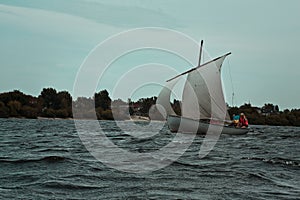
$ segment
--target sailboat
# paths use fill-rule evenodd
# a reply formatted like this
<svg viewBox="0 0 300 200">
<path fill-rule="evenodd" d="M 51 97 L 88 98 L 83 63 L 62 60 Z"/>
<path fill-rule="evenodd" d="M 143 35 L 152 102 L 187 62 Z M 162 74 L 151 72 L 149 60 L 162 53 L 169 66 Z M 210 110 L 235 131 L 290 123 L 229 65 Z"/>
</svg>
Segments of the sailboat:
<svg viewBox="0 0 300 200">
<path fill-rule="evenodd" d="M 199 61 L 197 66 L 174 77 L 168 80 L 158 96 L 156 104 L 159 111 L 164 114 L 169 128 L 171 132 L 206 134 L 208 132 L 219 132 L 225 134 L 239 135 L 245 134 L 250 130 L 247 128 L 237 128 L 229 125 L 231 121 L 227 109 L 222 88 L 221 73 L 221 68 L 224 60 L 231 52 L 216 58 L 201 65 L 201 58 L 203 41 L 201 41 Z M 187 75 L 184 86 L 182 96 L 181 116 L 177 115 L 172 108 L 170 102 L 170 98 L 175 85 L 184 75 Z"/>
</svg>

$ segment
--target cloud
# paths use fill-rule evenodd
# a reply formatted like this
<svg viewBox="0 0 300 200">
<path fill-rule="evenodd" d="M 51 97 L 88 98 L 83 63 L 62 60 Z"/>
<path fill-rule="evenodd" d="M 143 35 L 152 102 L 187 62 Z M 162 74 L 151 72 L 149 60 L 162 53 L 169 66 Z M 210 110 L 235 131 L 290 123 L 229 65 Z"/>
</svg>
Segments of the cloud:
<svg viewBox="0 0 300 200">
<path fill-rule="evenodd" d="M 19 1 L 14 1 L 6 2 L 7 5 L 12 5 L 21 7 L 25 8 L 41 10 L 46 10 L 50 12 L 61 13 L 80 17 L 97 23 L 104 24 L 111 26 L 126 28 L 133 28 L 143 26 L 157 26 L 170 27 L 179 26 L 176 19 L 170 15 L 165 13 L 158 9 L 152 6 L 147 7 L 143 6 L 143 3 L 133 3 L 135 2 L 127 3 L 122 1 L 117 4 L 113 4 L 109 1 L 105 2 L 77 0 L 69 1 L 54 0 L 50 2 L 45 2 L 32 0 L 27 2 Z"/>
<path fill-rule="evenodd" d="M 80 39 L 85 38 L 84 44 L 91 38 L 95 39 L 100 37 L 106 35 L 103 31 L 104 29 L 108 36 L 111 33 L 121 30 L 115 27 L 103 24 L 100 24 L 84 18 L 67 14 L 57 12 L 38 9 L 20 7 L 12 6 L 0 5 L 0 23 L 9 25 L 12 27 L 17 27 L 24 31 L 30 31 L 36 34 L 40 34 L 45 36 L 54 37 L 62 37 L 67 40 L 72 40 L 80 42 Z"/>
<path fill-rule="evenodd" d="M 121 31 L 124 27 L 120 28 L 118 25 L 121 21 L 125 21 L 132 25 L 134 24 L 133 14 L 127 18 L 121 20 L 130 10 L 119 12 L 115 10 L 116 15 L 105 23 L 101 23 L 104 19 L 96 15 L 93 17 L 100 20 L 95 20 L 91 17 L 86 16 L 86 11 L 77 15 L 71 10 L 64 13 L 59 11 L 39 9 L 41 8 L 24 7 L 7 5 L 0 4 L 0 22 L 3 26 L 4 30 L 1 34 L 0 42 L 1 42 L 0 50 L 2 53 L 2 58 L 0 62 L 0 67 L 7 72 L 5 77 L 14 77 L 19 80 L 18 84 L 14 79 L 4 79 L 4 73 L 0 75 L 0 79 L 4 81 L 1 88 L 8 91 L 12 86 L 17 87 L 19 83 L 23 83 L 18 87 L 33 91 L 32 82 L 37 85 L 35 93 L 38 93 L 41 87 L 41 82 L 56 87 L 62 87 L 62 85 L 72 85 L 78 68 L 91 49 L 108 37 Z M 112 11 L 103 7 L 101 15 L 106 15 Z M 139 11 L 136 13 L 138 17 L 143 11 Z M 29 77 L 36 77 L 31 79 L 31 83 L 28 83 Z M 125 20 L 131 18 L 132 22 Z M 69 91 L 73 90 L 68 86 Z M 150 15 L 151 11 L 145 15 Z M 70 77 L 71 73 L 74 77 Z M 119 6 L 112 6 L 118 8 Z"/>
</svg>

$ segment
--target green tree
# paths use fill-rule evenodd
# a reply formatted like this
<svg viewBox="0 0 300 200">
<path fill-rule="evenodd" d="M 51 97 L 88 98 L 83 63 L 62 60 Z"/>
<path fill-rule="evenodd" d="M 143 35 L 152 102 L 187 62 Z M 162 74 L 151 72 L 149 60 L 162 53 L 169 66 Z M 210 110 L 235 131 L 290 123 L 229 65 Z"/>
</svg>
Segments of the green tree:
<svg viewBox="0 0 300 200">
<path fill-rule="evenodd" d="M 93 99 L 84 97 L 78 97 L 73 103 L 73 116 L 76 116 L 76 119 L 94 119 L 95 117 L 95 105 Z"/>
<path fill-rule="evenodd" d="M 72 98 L 68 91 L 57 92 L 57 100 L 59 104 L 59 109 L 61 114 L 62 113 L 63 113 L 62 115 L 60 114 L 58 115 L 61 116 L 63 116 L 63 118 L 72 117 Z"/>
<path fill-rule="evenodd" d="M 117 99 L 117 100 L 112 101 L 111 105 L 111 109 L 113 113 L 113 118 L 116 120 L 126 120 L 130 119 L 130 114 L 129 110 L 130 108 L 128 104 L 122 100 L 121 99 Z"/>
<path fill-rule="evenodd" d="M 68 93 L 70 92 L 64 91 L 60 91 L 62 92 L 58 92 L 57 95 L 57 100 L 59 103 L 59 108 L 61 109 L 65 109 L 71 107 L 72 107 L 72 98 L 70 94 Z"/>
<path fill-rule="evenodd" d="M 107 90 L 103 90 L 98 93 L 95 93 L 94 98 L 95 102 L 95 106 L 96 108 L 100 107 L 104 110 L 110 109 L 111 102 L 111 98 L 109 96 L 109 92 L 108 94 Z"/>
<path fill-rule="evenodd" d="M 279 108 L 278 105 L 274 105 L 270 103 L 265 104 L 262 108 L 262 112 L 265 113 L 275 113 L 279 112 Z"/>
<path fill-rule="evenodd" d="M 274 125 L 277 126 L 281 125 L 281 120 L 279 116 L 280 115 L 270 115 L 266 117 L 266 124 L 270 125 Z"/>
<path fill-rule="evenodd" d="M 56 111 L 54 109 L 50 108 L 47 108 L 43 110 L 42 116 L 44 117 L 55 118 L 56 116 Z"/>
<path fill-rule="evenodd" d="M 5 118 L 9 117 L 9 107 L 8 109 L 2 101 L 0 101 L 0 118 Z"/>
<path fill-rule="evenodd" d="M 232 117 L 235 113 L 235 115 L 240 113 L 240 112 L 238 107 L 230 107 L 228 110 L 228 112 L 232 120 Z"/>
<path fill-rule="evenodd" d="M 59 104 L 57 96 L 57 93 L 55 89 L 51 88 L 43 88 L 43 89 L 39 97 L 40 98 L 42 99 L 43 105 L 46 108 L 58 109 L 60 105 Z"/>
<path fill-rule="evenodd" d="M 0 95 L 0 101 L 1 101 L 6 105 L 11 101 L 17 101 L 21 103 L 21 105 L 35 106 L 35 105 L 37 102 L 37 98 L 30 95 L 27 95 L 17 90 L 12 91 L 14 92 L 10 92 L 2 93 Z"/>
<path fill-rule="evenodd" d="M 158 97 L 152 97 L 148 98 L 143 98 L 138 101 L 138 102 L 140 105 L 141 106 L 140 111 L 144 116 L 149 116 L 149 111 L 152 105 L 155 105 L 157 98 Z"/>
<path fill-rule="evenodd" d="M 174 111 L 177 115 L 181 116 L 181 102 L 178 100 L 174 99 L 173 102 L 172 107 Z"/>
<path fill-rule="evenodd" d="M 101 114 L 102 119 L 109 120 L 113 120 L 114 118 L 113 119 L 112 111 L 110 110 L 104 110 Z"/>
<path fill-rule="evenodd" d="M 15 100 L 11 101 L 9 101 L 7 105 L 8 105 L 10 112 L 10 116 L 12 117 L 16 117 L 20 116 L 20 113 L 19 113 L 21 109 L 22 106 L 20 102 Z"/>
<path fill-rule="evenodd" d="M 68 118 L 69 117 L 69 113 L 67 109 L 57 109 L 59 110 L 55 110 L 55 117 L 62 118 Z"/>
<path fill-rule="evenodd" d="M 36 108 L 34 108 L 26 105 L 22 107 L 20 112 L 23 117 L 35 119 L 38 117 L 38 109 Z"/>
</svg>

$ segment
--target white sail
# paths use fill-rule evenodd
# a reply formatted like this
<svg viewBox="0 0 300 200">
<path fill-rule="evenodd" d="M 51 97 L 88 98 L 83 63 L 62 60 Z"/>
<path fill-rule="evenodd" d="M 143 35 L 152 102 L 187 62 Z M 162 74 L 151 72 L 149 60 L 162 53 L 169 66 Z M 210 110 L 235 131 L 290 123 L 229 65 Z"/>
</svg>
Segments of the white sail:
<svg viewBox="0 0 300 200">
<path fill-rule="evenodd" d="M 194 70 L 188 74 L 187 79 L 185 83 L 182 98 L 182 116 L 188 118 L 197 119 L 210 118 L 211 112 L 211 105 L 209 92 L 204 79 L 198 70 Z"/>
<path fill-rule="evenodd" d="M 182 102 L 183 100 L 183 105 L 191 105 L 189 106 L 184 106 L 182 113 L 184 117 L 196 119 L 213 118 L 224 120 L 222 119 L 228 118 L 227 111 L 226 103 L 225 102 L 222 88 L 221 77 L 220 73 L 222 64 L 225 58 L 225 57 L 230 54 L 226 54 L 207 63 L 193 69 L 187 72 L 188 74 L 187 80 L 184 88 Z M 195 109 L 195 104 L 199 104 L 199 110 Z M 200 111 L 200 116 L 198 115 Z"/>
<path fill-rule="evenodd" d="M 159 94 L 156 102 L 156 106 L 159 111 L 165 118 L 169 115 L 176 115 L 176 114 L 173 109 L 170 103 L 170 99 L 172 91 L 172 90 L 179 79 L 177 78 L 174 79 L 168 82 L 167 83 L 161 91 L 160 94 Z"/>
<path fill-rule="evenodd" d="M 221 74 L 221 67 L 224 60 L 230 53 L 225 54 L 225 55 L 212 60 L 204 64 L 200 65 L 201 57 L 201 52 L 198 66 L 180 74 L 167 81 L 167 85 L 171 85 L 169 89 L 173 88 L 179 77 L 187 74 L 187 78 L 184 87 L 182 99 L 181 116 L 174 115 L 174 112 L 167 112 L 167 120 L 168 126 L 171 132 L 197 133 L 202 134 L 206 134 L 200 149 L 199 155 L 201 158 L 209 153 L 216 143 L 221 133 L 237 135 L 245 134 L 250 130 L 248 129 L 238 128 L 225 125 L 225 120 L 230 120 L 225 101 L 222 87 Z M 164 106 L 167 110 L 172 109 L 170 105 L 170 97 L 171 91 L 165 89 L 160 94 L 160 104 L 167 104 Z M 209 121 L 205 120 L 200 119 L 209 119 Z"/>
</svg>

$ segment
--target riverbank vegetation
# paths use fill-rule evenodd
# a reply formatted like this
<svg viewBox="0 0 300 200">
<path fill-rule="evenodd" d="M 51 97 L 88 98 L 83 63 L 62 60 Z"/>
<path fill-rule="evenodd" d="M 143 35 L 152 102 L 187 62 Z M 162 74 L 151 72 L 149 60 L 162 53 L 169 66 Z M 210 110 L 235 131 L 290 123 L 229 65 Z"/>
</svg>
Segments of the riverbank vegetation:
<svg viewBox="0 0 300 200">
<path fill-rule="evenodd" d="M 97 118 L 99 120 L 124 120 L 129 119 L 129 115 L 133 115 L 147 117 L 157 120 L 162 120 L 163 118 L 153 105 L 155 104 L 157 97 L 142 98 L 137 101 L 131 101 L 129 98 L 126 102 L 120 99 L 113 100 L 109 97 L 109 93 L 105 90 L 95 93 L 93 97 L 80 97 L 75 100 L 74 101 L 68 91 L 59 91 L 59 92 L 52 88 L 44 88 L 41 92 L 39 96 L 36 97 L 29 95 L 17 90 L 0 94 L 0 118 L 7 118 L 11 117 L 20 118 L 33 118 L 33 119 L 41 117 L 50 118 L 73 118 L 73 113 L 78 107 L 79 114 L 76 114 L 76 118 L 89 119 Z M 266 103 L 263 107 L 256 107 L 249 104 L 245 104 L 239 107 L 229 107 L 228 111 L 231 117 L 234 114 L 245 113 L 248 119 L 250 124 L 263 125 L 292 126 L 300 126 L 300 109 L 285 110 L 281 111 L 278 105 L 274 105 L 270 103 Z M 175 112 L 180 115 L 180 108 L 181 102 L 175 99 L 171 104 Z"/>
</svg>

